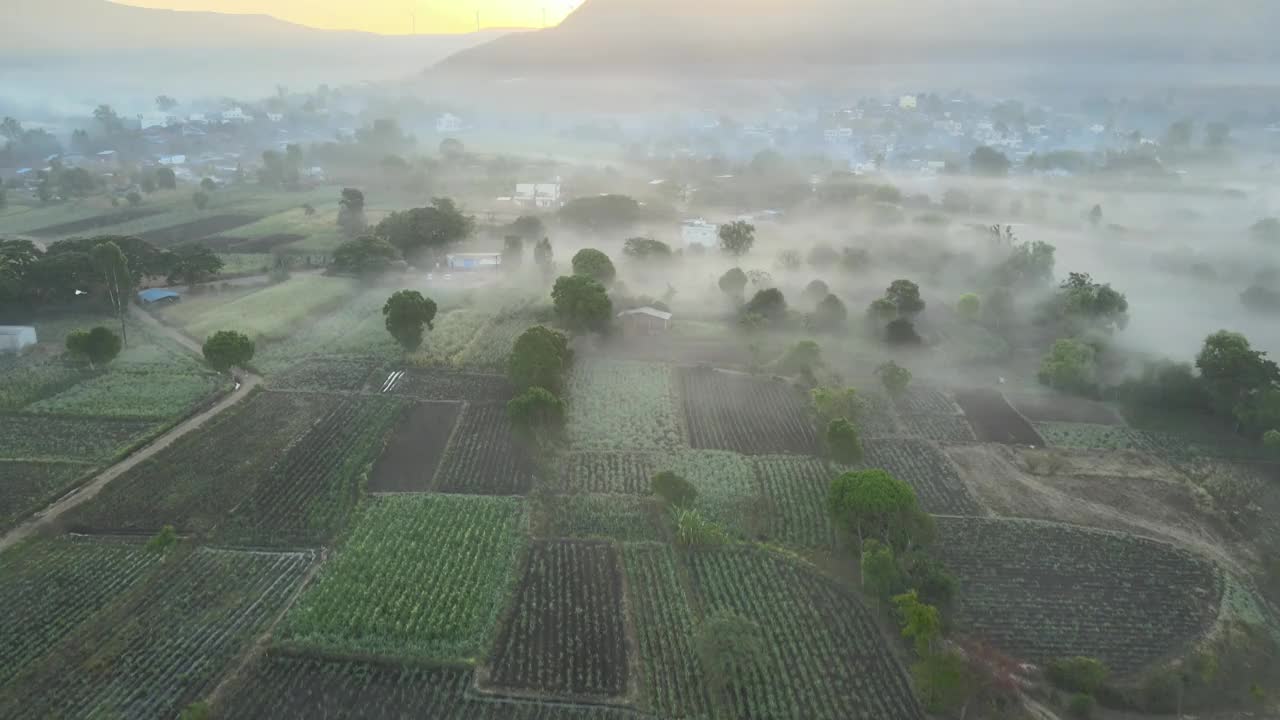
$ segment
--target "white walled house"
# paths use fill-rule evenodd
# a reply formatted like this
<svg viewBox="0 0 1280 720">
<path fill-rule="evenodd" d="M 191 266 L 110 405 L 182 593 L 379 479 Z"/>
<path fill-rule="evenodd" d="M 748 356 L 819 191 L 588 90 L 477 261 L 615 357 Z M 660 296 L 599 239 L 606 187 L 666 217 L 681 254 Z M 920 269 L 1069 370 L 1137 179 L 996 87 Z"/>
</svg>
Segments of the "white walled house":
<svg viewBox="0 0 1280 720">
<path fill-rule="evenodd" d="M 561 186 L 557 183 L 518 183 L 513 199 L 517 204 L 545 209 L 558 208 L 560 204 L 561 194 Z"/>
<path fill-rule="evenodd" d="M 717 247 L 719 243 L 719 226 L 699 218 L 683 222 L 681 230 L 681 239 L 686 248 L 696 245 L 700 245 L 709 249 Z"/>
<path fill-rule="evenodd" d="M 34 327 L 26 326 L 0 326 L 0 353 L 17 353 L 37 343 L 37 335 Z"/>
</svg>

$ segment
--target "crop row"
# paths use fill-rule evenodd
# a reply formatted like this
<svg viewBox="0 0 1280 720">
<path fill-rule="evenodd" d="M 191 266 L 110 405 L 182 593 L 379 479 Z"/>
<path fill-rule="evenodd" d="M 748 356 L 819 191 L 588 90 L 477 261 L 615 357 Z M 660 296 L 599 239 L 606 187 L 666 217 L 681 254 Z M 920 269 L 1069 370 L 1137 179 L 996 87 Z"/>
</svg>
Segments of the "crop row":
<svg viewBox="0 0 1280 720">
<path fill-rule="evenodd" d="M 53 501 L 70 489 L 78 479 L 90 472 L 93 466 L 79 463 L 61 463 L 10 461 L 0 460 L 0 478 L 4 479 L 0 486 L 0 529 L 10 526 Z"/>
<path fill-rule="evenodd" d="M 675 554 L 669 546 L 656 544 L 630 544 L 623 547 L 623 557 L 628 583 L 631 610 L 636 625 L 640 669 L 645 692 L 652 710 L 662 718 L 706 717 L 709 713 L 708 687 L 695 647 L 696 619 L 689 605 L 679 578 Z"/>
<path fill-rule="evenodd" d="M 682 369 L 677 372 L 680 379 L 680 393 L 691 444 L 693 448 L 726 450 L 747 454 L 814 454 L 817 449 L 817 440 L 807 398 L 796 389 L 781 381 L 763 380 L 706 369 Z"/>
<path fill-rule="evenodd" d="M 838 473 L 825 462 L 817 459 L 792 456 L 763 456 L 752 459 L 756 473 L 760 479 L 770 512 L 769 537 L 784 544 L 799 547 L 831 547 L 836 538 L 827 505 L 827 499 L 832 480 Z"/>
<path fill-rule="evenodd" d="M 597 495 L 568 495 L 559 497 L 548 503 L 544 527 L 540 534 L 555 538 L 608 539 L 624 542 L 661 542 L 667 537 L 665 508 L 655 500 L 631 496 Z"/>
<path fill-rule="evenodd" d="M 61 361 L 33 356 L 0 360 L 0 410 L 13 411 L 50 396 L 55 395 L 83 380 L 88 374 L 83 370 Z"/>
<path fill-rule="evenodd" d="M 251 495 L 286 448 L 339 403 L 338 396 L 260 392 L 214 420 L 200 432 L 188 434 L 106 486 L 97 497 L 73 510 L 69 519 L 73 527 L 135 531 L 154 531 L 167 524 L 191 532 L 208 532 Z"/>
<path fill-rule="evenodd" d="M 286 370 L 271 376 L 270 385 L 273 389 L 307 390 L 314 391 L 359 391 L 380 365 L 367 359 L 351 358 L 313 358 L 290 363 Z"/>
<path fill-rule="evenodd" d="M 571 371 L 567 393 L 569 409 L 567 423 L 568 442 L 573 449 L 581 451 L 651 451 L 675 449 L 683 444 L 683 431 L 675 408 L 670 368 L 661 365 L 595 360 L 577 362 Z"/>
<path fill-rule="evenodd" d="M 534 470 L 529 451 L 524 442 L 515 435 L 505 406 L 494 404 L 469 404 L 463 412 L 452 443 L 446 452 L 436 478 L 436 489 L 441 492 L 487 495 L 521 495 L 527 493 L 533 482 Z"/>
<path fill-rule="evenodd" d="M 577 541 L 536 542 L 530 553 L 511 613 L 496 642 L 490 664 L 490 681 L 501 687 L 581 697 L 609 697 L 623 694 L 627 689 L 628 669 L 622 598 L 622 576 L 616 551 L 611 544 Z"/>
<path fill-rule="evenodd" d="M 60 460 L 94 462 L 110 460 L 144 438 L 156 428 L 154 421 L 0 414 L 0 458 L 55 461 Z"/>
<path fill-rule="evenodd" d="M 929 440 L 940 442 L 972 442 L 976 440 L 974 433 L 966 418 L 962 415 L 930 414 L 903 414 L 901 418 L 902 424 L 907 434 Z"/>
<path fill-rule="evenodd" d="M 852 596 L 815 571 L 765 551 L 743 548 L 695 553 L 689 556 L 692 578 L 707 617 L 732 615 L 747 623 L 756 637 L 756 650 L 740 651 L 729 677 L 721 678 L 714 688 L 713 701 L 723 716 L 809 720 L 890 720 L 923 718 L 905 674 L 882 639 L 874 616 Z"/>
<path fill-rule="evenodd" d="M 459 403 L 445 402 L 411 403 L 398 420 L 395 431 L 373 468 L 367 484 L 370 492 L 424 492 L 430 490 L 463 406 Z"/>
<path fill-rule="evenodd" d="M 30 663 L 42 655 L 95 613 L 142 582 L 161 557 L 138 544 L 117 542 L 102 543 L 63 539 L 33 541 L 0 556 L 0 605 L 6 609 L 0 623 L 0 687 Z"/>
<path fill-rule="evenodd" d="M 252 641 L 287 604 L 313 561 L 310 553 L 271 553 L 200 549 L 167 563 L 144 589 L 131 593 L 130 599 L 94 620 L 87 628 L 68 637 L 0 689 L 0 717 L 95 717 L 170 718 L 208 692 Z"/>
<path fill-rule="evenodd" d="M 428 401 L 466 401 L 479 404 L 504 403 L 514 396 L 513 388 L 504 376 L 472 373 L 459 373 L 440 370 L 417 371 L 408 370 L 389 392 Z M 370 380 L 370 386 L 377 385 L 380 389 L 387 378 L 388 372 L 379 372 Z"/>
<path fill-rule="evenodd" d="M 289 644 L 337 654 L 362 653 L 400 658 L 419 658 L 448 661 L 470 661 L 482 654 L 491 636 L 502 602 L 510 587 L 525 540 L 526 514 L 521 501 L 505 498 L 409 495 L 381 497 L 368 502 L 340 550 L 286 618 L 282 635 Z"/>
<path fill-rule="evenodd" d="M 57 394 L 25 407 L 27 413 L 146 419 L 164 419 L 180 417 L 210 396 L 218 389 L 227 387 L 226 378 L 209 373 L 146 372 L 117 370 L 93 377 Z"/>
<path fill-rule="evenodd" d="M 937 389 L 923 386 L 911 386 L 894 401 L 897 406 L 904 414 L 959 414 L 960 410 L 947 394 Z"/>
<path fill-rule="evenodd" d="M 372 720 L 403 720 L 410 718 L 437 720 L 633 720 L 635 715 L 626 711 L 597 707 L 490 699 L 470 692 L 471 674 L 470 669 L 345 661 L 270 652 L 248 669 L 214 709 L 214 717 L 229 720 L 254 717 L 295 718 L 356 717 Z"/>
<path fill-rule="evenodd" d="M 516 338 L 530 327 L 537 324 L 535 318 L 525 312 L 517 311 L 494 319 L 489 326 L 473 339 L 471 343 L 453 358 L 453 363 L 459 367 L 493 371 L 505 371 Z"/>
<path fill-rule="evenodd" d="M 1222 590 L 1219 574 L 1211 564 L 1182 549 L 1144 538 L 1066 525 L 1022 520 L 967 518 L 939 518 L 937 550 L 944 564 L 960 579 L 959 623 L 1015 657 L 1041 663 L 1060 657 L 1077 656 L 1097 657 L 1118 673 L 1135 672 L 1161 658 L 1183 649 L 1214 621 Z"/>
<path fill-rule="evenodd" d="M 387 434 L 404 409 L 403 400 L 373 396 L 352 396 L 344 399 L 299 439 L 262 478 L 248 498 L 233 512 L 227 523 L 226 537 L 240 543 L 259 545 L 326 543 L 345 528 L 361 497 L 361 478 L 382 450 Z"/>
<path fill-rule="evenodd" d="M 864 441 L 864 457 L 860 467 L 882 469 L 913 486 L 921 506 L 926 512 L 959 515 L 981 515 L 981 507 L 950 461 L 942 452 L 926 441 L 907 439 L 877 439 Z"/>
<path fill-rule="evenodd" d="M 491 316 L 483 311 L 467 308 L 461 308 L 442 314 L 436 318 L 433 329 L 427 333 L 421 349 L 410 356 L 410 361 L 413 366 L 421 368 L 453 366 L 453 358 L 466 349 L 472 342 L 487 326 Z"/>
<path fill-rule="evenodd" d="M 649 495 L 651 491 L 651 480 L 656 472 L 655 459 L 659 455 L 650 453 L 586 453 L 574 452 L 565 457 L 564 471 L 560 475 L 557 487 L 559 491 L 570 494 L 582 493 Z"/>
</svg>

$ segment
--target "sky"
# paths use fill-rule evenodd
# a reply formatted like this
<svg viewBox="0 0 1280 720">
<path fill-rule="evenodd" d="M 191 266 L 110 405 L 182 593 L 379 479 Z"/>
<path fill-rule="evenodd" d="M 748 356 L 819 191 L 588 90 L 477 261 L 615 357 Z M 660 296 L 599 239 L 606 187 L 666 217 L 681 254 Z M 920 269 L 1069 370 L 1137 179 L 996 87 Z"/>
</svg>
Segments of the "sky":
<svg viewBox="0 0 1280 720">
<path fill-rule="evenodd" d="M 348 0 L 115 0 L 122 4 L 164 9 L 267 14 L 287 21 L 319 28 L 353 30 L 392 34 L 407 34 L 414 31 L 416 13 L 416 32 L 421 33 L 456 33 L 476 30 L 476 13 L 479 11 L 481 27 L 542 27 L 544 15 L 547 26 L 557 24 L 584 0 L 362 0 L 355 2 Z"/>
</svg>

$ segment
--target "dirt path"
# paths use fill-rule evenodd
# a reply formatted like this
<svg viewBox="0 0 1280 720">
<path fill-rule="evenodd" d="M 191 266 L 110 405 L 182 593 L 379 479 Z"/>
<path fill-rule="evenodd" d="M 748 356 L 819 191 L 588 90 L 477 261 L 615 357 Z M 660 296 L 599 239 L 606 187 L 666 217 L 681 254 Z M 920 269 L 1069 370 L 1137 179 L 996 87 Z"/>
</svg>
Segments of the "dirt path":
<svg viewBox="0 0 1280 720">
<path fill-rule="evenodd" d="M 30 537 L 69 510 L 96 496 L 108 483 L 169 446 L 187 434 L 199 428 L 224 411 L 238 403 L 263 382 L 261 378 L 251 373 L 241 372 L 241 385 L 208 409 L 183 421 L 126 458 L 104 470 L 86 484 L 65 496 L 0 537 L 0 553 Z M 185 348 L 200 354 L 199 346 L 193 340 L 162 324 L 147 313 L 134 311 L 133 315 L 143 323 L 173 339 Z"/>
</svg>

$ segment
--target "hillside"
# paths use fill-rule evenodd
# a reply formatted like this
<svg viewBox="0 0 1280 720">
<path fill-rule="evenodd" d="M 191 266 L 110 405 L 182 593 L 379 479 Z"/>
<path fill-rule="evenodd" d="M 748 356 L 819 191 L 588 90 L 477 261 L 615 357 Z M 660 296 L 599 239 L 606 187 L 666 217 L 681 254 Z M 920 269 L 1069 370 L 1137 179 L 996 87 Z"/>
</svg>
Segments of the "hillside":
<svg viewBox="0 0 1280 720">
<path fill-rule="evenodd" d="M 558 28 L 500 39 L 456 54 L 437 66 L 444 72 L 567 71 L 571 72 L 654 71 L 696 65 L 705 68 L 767 70 L 797 66 L 966 61 L 1045 60 L 1162 62 L 1219 60 L 1254 61 L 1280 57 L 1264 29 L 1280 23 L 1280 7 L 1265 0 L 1241 0 L 1227 4 L 1198 0 L 1133 0 L 1123 3 L 1088 0 L 1071 3 L 1023 3 L 1012 0 L 919 0 L 909 3 L 848 2 L 844 0 L 776 0 L 680 2 L 673 0 L 589 0 Z"/>
</svg>

